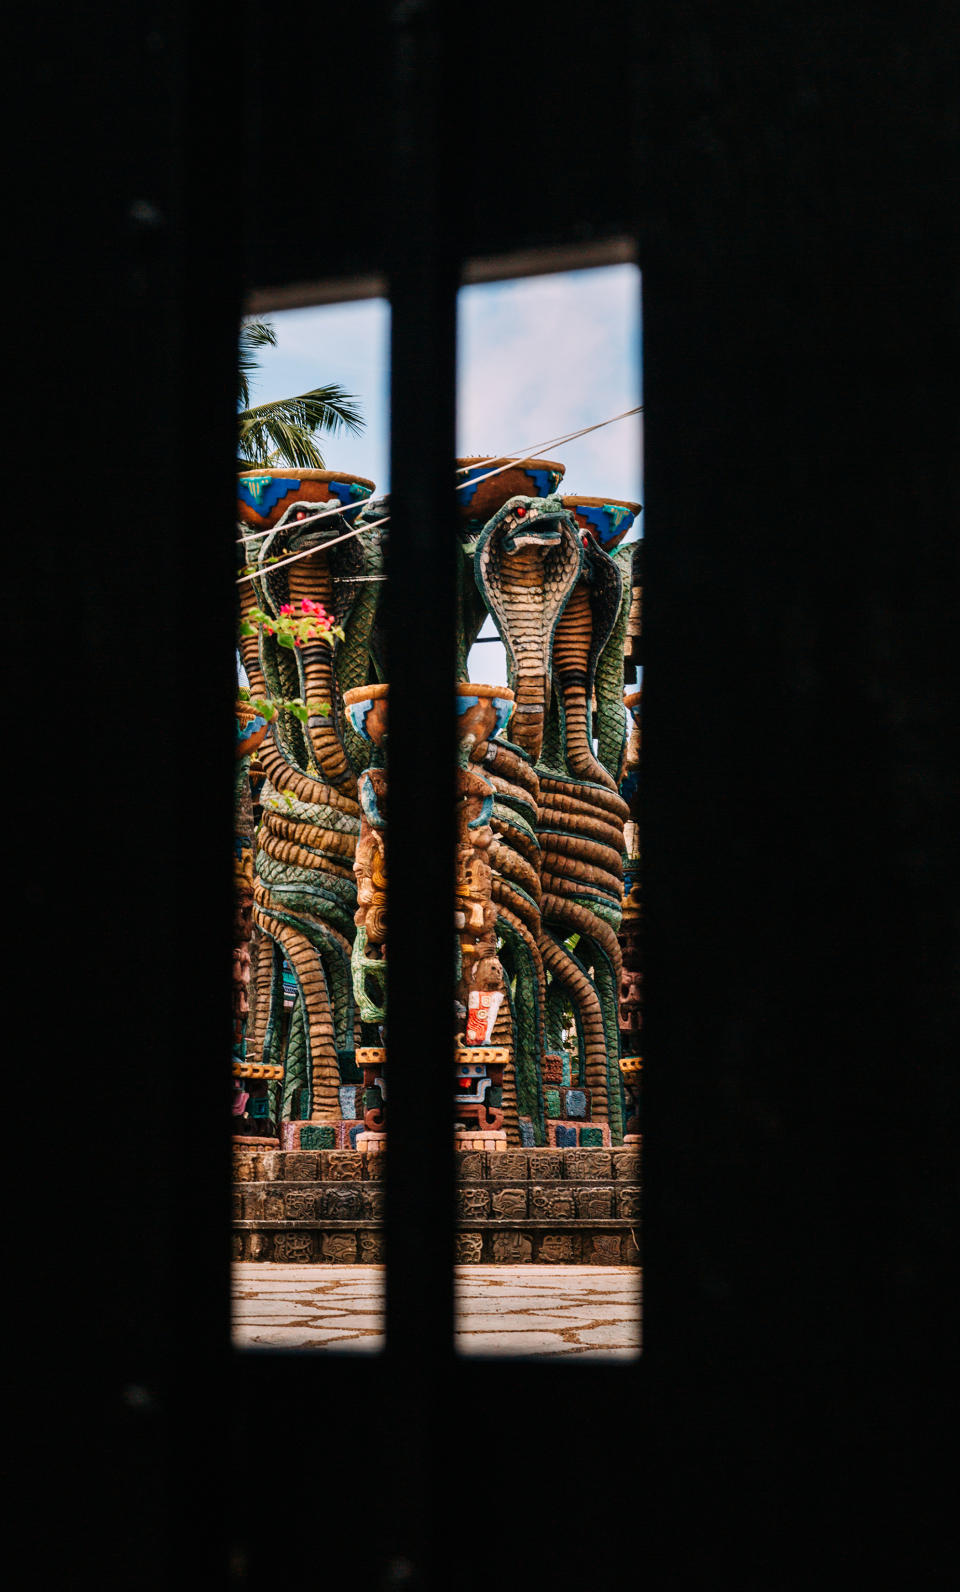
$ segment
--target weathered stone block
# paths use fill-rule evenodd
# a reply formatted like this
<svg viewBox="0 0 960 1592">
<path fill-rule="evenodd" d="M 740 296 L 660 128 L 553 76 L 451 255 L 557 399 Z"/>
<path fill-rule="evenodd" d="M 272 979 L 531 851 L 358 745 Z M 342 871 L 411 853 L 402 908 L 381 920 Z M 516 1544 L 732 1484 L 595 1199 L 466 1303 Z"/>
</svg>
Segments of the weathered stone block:
<svg viewBox="0 0 960 1592">
<path fill-rule="evenodd" d="M 482 1233 L 460 1233 L 456 1234 L 455 1259 L 457 1264 L 473 1264 L 478 1263 L 482 1260 L 483 1238 Z"/>
<path fill-rule="evenodd" d="M 518 1121 L 521 1143 L 523 1147 L 530 1148 L 535 1148 L 535 1134 L 532 1119 L 520 1117 Z"/>
<path fill-rule="evenodd" d="M 273 1234 L 274 1246 L 273 1259 L 278 1262 L 307 1263 L 316 1260 L 316 1248 L 315 1237 L 312 1233 L 287 1231 Z"/>
<path fill-rule="evenodd" d="M 365 1264 L 382 1263 L 384 1259 L 385 1251 L 384 1239 L 382 1233 L 373 1233 L 366 1231 L 361 1231 L 359 1235 L 360 1253 L 360 1262 Z"/>
<path fill-rule="evenodd" d="M 362 1215 L 361 1189 L 359 1185 L 342 1182 L 325 1184 L 323 1205 L 325 1218 L 339 1220 L 356 1219 Z"/>
<path fill-rule="evenodd" d="M 641 1254 L 639 1242 L 640 1234 L 638 1229 L 627 1232 L 621 1235 L 621 1263 L 631 1265 L 639 1266 L 641 1262 Z"/>
<path fill-rule="evenodd" d="M 641 1213 L 641 1203 L 642 1197 L 640 1188 L 635 1185 L 617 1185 L 615 1190 L 616 1196 L 616 1213 L 617 1217 L 639 1220 Z"/>
<path fill-rule="evenodd" d="M 506 1182 L 525 1181 L 528 1175 L 527 1153 L 522 1149 L 508 1149 L 489 1156 L 488 1165 L 488 1176 L 491 1181 Z"/>
<path fill-rule="evenodd" d="M 246 1235 L 245 1246 L 245 1258 L 251 1261 L 267 1261 L 273 1258 L 280 1258 L 273 1255 L 273 1241 L 274 1235 L 271 1233 L 251 1232 Z"/>
<path fill-rule="evenodd" d="M 641 1178 L 641 1158 L 638 1150 L 618 1148 L 612 1151 L 611 1157 L 613 1178 L 619 1182 L 634 1182 L 639 1183 Z"/>
<path fill-rule="evenodd" d="M 534 1185 L 531 1189 L 530 1213 L 534 1218 L 574 1219 L 576 1215 L 574 1193 L 573 1189 L 561 1183 L 555 1183 L 544 1185 Z"/>
<path fill-rule="evenodd" d="M 324 1160 L 323 1177 L 328 1181 L 361 1181 L 363 1168 L 363 1157 L 360 1151 L 336 1151 L 329 1154 Z"/>
<path fill-rule="evenodd" d="M 563 1153 L 564 1178 L 581 1181 L 599 1181 L 611 1179 L 611 1152 L 600 1148 L 587 1150 L 568 1150 Z"/>
<path fill-rule="evenodd" d="M 545 1264 L 568 1263 L 579 1263 L 581 1251 L 580 1244 L 580 1235 L 575 1233 L 539 1235 L 537 1260 Z"/>
<path fill-rule="evenodd" d="M 235 1155 L 233 1161 L 233 1180 L 237 1182 L 253 1180 L 255 1169 L 252 1156 L 246 1155 Z"/>
<path fill-rule="evenodd" d="M 495 1263 L 514 1264 L 531 1262 L 533 1258 L 533 1243 L 531 1234 L 516 1230 L 492 1233 L 491 1248 L 492 1259 Z"/>
<path fill-rule="evenodd" d="M 382 1220 L 384 1215 L 385 1197 L 384 1191 L 381 1185 L 361 1185 L 360 1193 L 361 1207 L 361 1214 L 368 1219 Z"/>
<path fill-rule="evenodd" d="M 609 1186 L 598 1185 L 594 1186 L 581 1186 L 576 1189 L 576 1200 L 578 1215 L 582 1218 L 609 1218 L 612 1213 L 612 1190 Z"/>
<path fill-rule="evenodd" d="M 279 1187 L 268 1185 L 264 1191 L 262 1211 L 262 1219 L 268 1221 L 279 1221 L 285 1218 L 285 1207 L 283 1193 Z"/>
<path fill-rule="evenodd" d="M 563 1121 L 547 1120 L 547 1130 L 551 1142 L 557 1149 L 566 1149 L 576 1147 L 578 1140 L 578 1127 L 574 1124 Z"/>
<path fill-rule="evenodd" d="M 542 1077 L 544 1085 L 560 1085 L 564 1082 L 563 1069 L 563 1059 L 559 1053 L 545 1055 L 542 1068 Z"/>
<path fill-rule="evenodd" d="M 304 1182 L 317 1179 L 318 1174 L 318 1162 L 316 1154 L 308 1151 L 288 1151 L 280 1152 L 281 1176 L 284 1181 Z"/>
<path fill-rule="evenodd" d="M 321 1213 L 322 1191 L 314 1184 L 312 1188 L 293 1187 L 285 1190 L 283 1197 L 284 1210 L 286 1219 L 291 1220 L 311 1222 L 317 1220 Z"/>
<path fill-rule="evenodd" d="M 358 1114 L 358 1091 L 358 1086 L 353 1083 L 339 1086 L 338 1092 L 341 1115 L 345 1119 L 355 1119 Z"/>
<path fill-rule="evenodd" d="M 243 1191 L 239 1189 L 234 1189 L 231 1193 L 231 1219 L 236 1220 L 243 1219 L 244 1214 Z"/>
<path fill-rule="evenodd" d="M 254 1184 L 236 1192 L 242 1204 L 242 1218 L 248 1220 L 255 1220 L 263 1218 L 266 1192 L 262 1186 Z"/>
<path fill-rule="evenodd" d="M 621 1234 L 615 1233 L 590 1233 L 582 1236 L 582 1264 L 615 1265 L 621 1264 Z"/>
<path fill-rule="evenodd" d="M 244 1258 L 244 1234 L 240 1232 L 236 1232 L 231 1235 L 231 1257 L 233 1262 L 241 1262 Z"/>
<path fill-rule="evenodd" d="M 321 1261 L 338 1264 L 351 1264 L 357 1261 L 357 1237 L 355 1233 L 328 1233 L 321 1236 Z"/>
<path fill-rule="evenodd" d="M 467 1184 L 458 1186 L 456 1193 L 457 1205 L 457 1213 L 460 1218 L 474 1220 L 488 1218 L 490 1211 L 490 1192 L 481 1184 Z"/>
<path fill-rule="evenodd" d="M 528 1162 L 530 1179 L 538 1181 L 557 1180 L 561 1178 L 563 1170 L 563 1155 L 552 1148 L 537 1148 L 529 1157 Z"/>
<path fill-rule="evenodd" d="M 526 1184 L 521 1186 L 497 1187 L 491 1193 L 491 1208 L 494 1217 L 517 1219 L 528 1215 L 528 1189 Z"/>
<path fill-rule="evenodd" d="M 269 1182 L 278 1179 L 281 1175 L 281 1152 L 277 1150 L 263 1152 L 258 1158 L 259 1164 L 259 1172 L 261 1180 Z"/>
<path fill-rule="evenodd" d="M 371 1154 L 360 1152 L 361 1156 L 362 1177 L 366 1180 L 382 1182 L 385 1176 L 386 1154 L 381 1152 Z"/>
<path fill-rule="evenodd" d="M 455 1150 L 456 1177 L 458 1181 L 471 1180 L 480 1180 L 486 1178 L 486 1158 L 484 1152 L 468 1150 Z"/>
<path fill-rule="evenodd" d="M 563 1103 L 565 1116 L 570 1119 L 583 1120 L 587 1118 L 589 1105 L 588 1092 L 584 1089 L 571 1087 L 564 1091 Z"/>
</svg>

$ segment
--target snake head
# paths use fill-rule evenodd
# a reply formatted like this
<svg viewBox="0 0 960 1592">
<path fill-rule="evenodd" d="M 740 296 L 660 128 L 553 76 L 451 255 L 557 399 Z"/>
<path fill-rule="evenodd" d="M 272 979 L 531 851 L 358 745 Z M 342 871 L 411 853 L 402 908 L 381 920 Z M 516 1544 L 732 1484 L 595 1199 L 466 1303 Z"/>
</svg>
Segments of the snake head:
<svg viewBox="0 0 960 1592">
<path fill-rule="evenodd" d="M 507 501 L 490 520 L 485 528 L 484 540 L 498 538 L 502 552 L 509 554 L 519 551 L 523 546 L 538 545 L 545 548 L 560 543 L 564 525 L 569 525 L 575 532 L 575 524 L 558 495 L 543 497 L 514 496 Z"/>
<path fill-rule="evenodd" d="M 282 522 L 282 536 L 287 551 L 291 553 L 313 548 L 319 549 L 345 533 L 355 522 L 355 516 L 343 517 L 340 513 L 330 511 L 329 505 L 319 505 L 325 512 L 318 512 L 318 504 L 293 504 Z"/>
</svg>

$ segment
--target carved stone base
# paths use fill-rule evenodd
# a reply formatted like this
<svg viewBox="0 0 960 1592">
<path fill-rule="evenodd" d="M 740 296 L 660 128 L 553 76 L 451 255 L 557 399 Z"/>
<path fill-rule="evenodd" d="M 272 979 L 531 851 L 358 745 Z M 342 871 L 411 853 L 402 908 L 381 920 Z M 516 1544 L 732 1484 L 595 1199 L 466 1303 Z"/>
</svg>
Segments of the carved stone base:
<svg viewBox="0 0 960 1592">
<path fill-rule="evenodd" d="M 455 1150 L 478 1150 L 507 1151 L 507 1134 L 505 1129 L 491 1130 L 475 1130 L 469 1128 L 455 1129 L 454 1138 Z"/>
<path fill-rule="evenodd" d="M 457 1264 L 556 1264 L 639 1266 L 641 1233 L 641 1152 L 638 1148 L 515 1149 L 485 1153 L 469 1148 L 456 1153 Z M 250 1151 L 244 1147 L 236 1152 L 233 1189 L 234 1251 L 235 1260 L 281 1263 L 375 1265 L 382 1264 L 385 1155 L 340 1150 Z"/>
<path fill-rule="evenodd" d="M 636 1134 L 629 1133 L 624 1135 L 623 1143 L 624 1147 L 631 1146 L 640 1146 L 642 1142 L 642 1135 L 638 1133 Z"/>
<path fill-rule="evenodd" d="M 369 1153 L 381 1153 L 386 1150 L 387 1142 L 387 1132 L 366 1131 L 358 1134 L 355 1141 L 357 1150 Z"/>
</svg>

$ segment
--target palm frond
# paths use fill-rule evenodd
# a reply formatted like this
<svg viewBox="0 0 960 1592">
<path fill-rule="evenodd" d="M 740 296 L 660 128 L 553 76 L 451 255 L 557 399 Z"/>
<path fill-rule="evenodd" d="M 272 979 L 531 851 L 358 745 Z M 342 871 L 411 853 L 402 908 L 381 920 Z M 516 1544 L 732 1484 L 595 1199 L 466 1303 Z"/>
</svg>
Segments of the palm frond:
<svg viewBox="0 0 960 1592">
<path fill-rule="evenodd" d="M 241 420 L 238 447 L 239 455 L 254 464 L 266 466 L 276 463 L 284 466 L 321 469 L 325 468 L 325 462 L 309 431 L 281 412 Z"/>
<path fill-rule="evenodd" d="M 250 391 L 249 380 L 251 376 L 259 367 L 259 361 L 256 356 L 255 350 L 268 346 L 275 347 L 277 343 L 277 334 L 271 323 L 257 320 L 250 320 L 241 324 L 238 341 L 238 404 L 245 409 L 250 404 Z"/>
<path fill-rule="evenodd" d="M 246 408 L 238 416 L 241 426 L 247 421 L 281 415 L 289 421 L 309 430 L 321 429 L 336 435 L 343 429 L 359 435 L 364 424 L 358 400 L 334 384 L 312 390 L 300 395 Z"/>
</svg>

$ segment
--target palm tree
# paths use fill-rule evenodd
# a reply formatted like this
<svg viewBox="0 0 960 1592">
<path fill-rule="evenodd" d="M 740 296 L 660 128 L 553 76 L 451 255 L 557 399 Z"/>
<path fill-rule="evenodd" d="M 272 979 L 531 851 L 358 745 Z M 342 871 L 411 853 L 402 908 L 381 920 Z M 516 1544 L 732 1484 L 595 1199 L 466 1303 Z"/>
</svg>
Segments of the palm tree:
<svg viewBox="0 0 960 1592">
<path fill-rule="evenodd" d="M 335 384 L 311 390 L 298 396 L 250 407 L 250 378 L 260 365 L 255 350 L 277 344 L 276 332 L 268 321 L 249 320 L 240 325 L 238 371 L 238 462 L 248 467 L 277 465 L 324 469 L 324 460 L 313 439 L 314 432 L 324 430 L 335 436 L 343 429 L 359 435 L 363 428 L 361 411 L 354 397 Z"/>
</svg>

